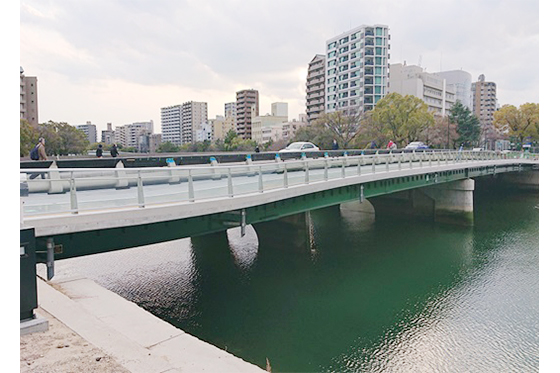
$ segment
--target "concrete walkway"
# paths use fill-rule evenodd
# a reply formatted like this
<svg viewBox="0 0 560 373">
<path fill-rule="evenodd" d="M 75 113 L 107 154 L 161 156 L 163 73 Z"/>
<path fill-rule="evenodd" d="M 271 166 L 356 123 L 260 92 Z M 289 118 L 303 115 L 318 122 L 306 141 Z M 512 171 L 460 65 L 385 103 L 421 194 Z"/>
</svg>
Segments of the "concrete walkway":
<svg viewBox="0 0 560 373">
<path fill-rule="evenodd" d="M 84 278 L 78 278 L 61 282 L 52 281 L 48 283 L 38 276 L 38 296 L 39 306 L 86 341 L 105 353 L 113 360 L 128 371 L 145 373 L 178 372 L 249 372 L 262 373 L 264 370 L 194 337 L 152 315 L 135 304 L 105 289 L 91 280 Z"/>
</svg>

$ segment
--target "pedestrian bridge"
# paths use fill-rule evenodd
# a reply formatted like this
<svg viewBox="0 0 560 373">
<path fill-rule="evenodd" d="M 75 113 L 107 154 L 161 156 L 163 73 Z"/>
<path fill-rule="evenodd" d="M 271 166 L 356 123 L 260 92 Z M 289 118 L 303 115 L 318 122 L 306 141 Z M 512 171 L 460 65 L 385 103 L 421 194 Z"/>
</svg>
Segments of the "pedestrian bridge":
<svg viewBox="0 0 560 373">
<path fill-rule="evenodd" d="M 388 203 L 384 196 L 398 196 L 392 202 L 415 215 L 430 216 L 437 221 L 464 224 L 472 223 L 474 179 L 481 177 L 504 177 L 519 185 L 538 188 L 538 157 L 519 153 L 427 151 L 330 157 L 314 159 L 303 157 L 297 159 L 254 162 L 250 160 L 233 164 L 221 164 L 176 166 L 171 159 L 166 167 L 125 168 L 120 162 L 113 169 L 57 168 L 55 163 L 48 169 L 20 169 L 20 181 L 24 191 L 21 198 L 21 228 L 34 228 L 39 262 L 48 258 L 61 259 L 133 247 L 181 238 L 207 235 L 239 226 L 243 235 L 246 226 L 252 224 L 257 231 L 275 221 L 317 209 L 354 201 L 372 204 L 381 210 Z"/>
</svg>

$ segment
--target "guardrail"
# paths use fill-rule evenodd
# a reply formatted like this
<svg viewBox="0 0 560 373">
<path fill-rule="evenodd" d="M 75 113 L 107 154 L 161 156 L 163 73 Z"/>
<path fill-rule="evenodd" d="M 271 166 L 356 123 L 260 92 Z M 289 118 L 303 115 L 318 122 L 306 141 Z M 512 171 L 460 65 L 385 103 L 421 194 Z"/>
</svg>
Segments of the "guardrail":
<svg viewBox="0 0 560 373">
<path fill-rule="evenodd" d="M 350 156 L 346 154 L 334 158 L 324 153 L 322 158 L 313 159 L 302 153 L 299 159 L 282 160 L 278 155 L 273 162 L 254 162 L 249 155 L 244 163 L 222 165 L 213 160 L 210 165 L 177 166 L 171 162 L 165 167 L 125 168 L 121 165 L 111 169 L 58 168 L 20 169 L 20 179 L 23 198 L 22 217 L 37 216 L 56 213 L 75 214 L 109 208 L 143 208 L 149 205 L 184 202 L 194 202 L 206 199 L 232 197 L 252 193 L 256 193 L 342 178 L 400 170 L 404 168 L 422 168 L 447 164 L 506 159 L 539 158 L 534 155 L 519 152 L 503 153 L 483 151 L 414 151 L 410 152 L 364 154 Z M 157 187 L 165 184 L 165 188 Z"/>
</svg>

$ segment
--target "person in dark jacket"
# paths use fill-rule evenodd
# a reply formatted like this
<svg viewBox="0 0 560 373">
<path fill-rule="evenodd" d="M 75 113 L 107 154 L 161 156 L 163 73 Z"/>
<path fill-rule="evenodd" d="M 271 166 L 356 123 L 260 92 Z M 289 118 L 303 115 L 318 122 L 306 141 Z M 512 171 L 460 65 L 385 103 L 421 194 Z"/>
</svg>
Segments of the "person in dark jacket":
<svg viewBox="0 0 560 373">
<path fill-rule="evenodd" d="M 118 149 L 116 144 L 113 144 L 111 149 L 110 152 L 111 156 L 113 157 L 117 157 L 119 154 Z"/>
<path fill-rule="evenodd" d="M 97 149 L 96 150 L 96 155 L 98 158 L 102 158 L 103 152 L 102 146 L 103 145 L 99 144 Z"/>
</svg>

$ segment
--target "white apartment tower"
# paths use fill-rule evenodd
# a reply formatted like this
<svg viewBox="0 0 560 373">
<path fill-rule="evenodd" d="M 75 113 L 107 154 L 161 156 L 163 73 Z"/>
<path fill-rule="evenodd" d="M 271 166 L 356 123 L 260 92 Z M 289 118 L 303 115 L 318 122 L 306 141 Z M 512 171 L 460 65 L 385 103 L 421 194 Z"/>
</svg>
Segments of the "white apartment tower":
<svg viewBox="0 0 560 373">
<path fill-rule="evenodd" d="M 362 25 L 326 41 L 326 72 L 325 77 L 326 81 L 325 92 L 326 112 L 343 111 L 355 111 L 364 112 L 373 109 L 376 103 L 387 94 L 390 40 L 389 29 L 387 25 L 375 25 L 371 26 Z"/>
<path fill-rule="evenodd" d="M 196 139 L 196 134 L 205 129 L 208 122 L 207 102 L 198 102 L 190 101 L 182 104 L 161 108 L 162 142 L 170 142 L 179 146 L 184 144 L 193 143 Z"/>
</svg>

